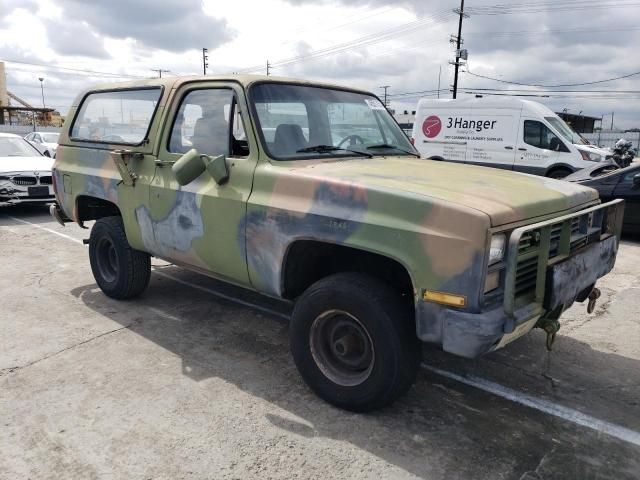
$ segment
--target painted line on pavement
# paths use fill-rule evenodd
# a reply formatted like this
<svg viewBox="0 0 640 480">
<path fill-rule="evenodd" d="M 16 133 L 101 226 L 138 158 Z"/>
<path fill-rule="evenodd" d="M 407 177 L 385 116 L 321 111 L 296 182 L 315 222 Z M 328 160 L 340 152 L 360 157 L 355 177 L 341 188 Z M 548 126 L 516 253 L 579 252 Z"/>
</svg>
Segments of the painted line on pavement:
<svg viewBox="0 0 640 480">
<path fill-rule="evenodd" d="M 422 363 L 422 368 L 433 373 L 501 397 L 511 401 L 573 423 L 611 436 L 640 447 L 640 433 L 596 418 L 570 408 L 520 392 L 482 378 L 471 375 L 461 375 Z"/>
<path fill-rule="evenodd" d="M 15 221 L 23 224 L 30 225 L 38 229 L 51 233 L 72 241 L 77 243 L 82 244 L 82 240 L 75 238 L 57 231 L 44 227 L 34 223 L 30 222 L 8 215 L 7 217 Z"/>
<path fill-rule="evenodd" d="M 599 419 L 570 408 L 520 392 L 482 378 L 471 375 L 461 375 L 422 363 L 422 368 L 435 374 L 484 391 L 510 401 L 556 417 L 572 423 L 613 437 L 636 446 L 640 446 L 640 433 Z M 154 269 L 155 274 L 237 304 L 249 307 L 280 318 L 289 319 L 288 315 L 250 302 L 241 300 L 209 288 L 177 278 Z M 9 216 L 9 218 L 21 223 L 26 224 L 70 240 L 76 243 L 83 244 L 80 240 L 30 222 Z M 165 312 L 163 316 L 169 316 Z"/>
</svg>

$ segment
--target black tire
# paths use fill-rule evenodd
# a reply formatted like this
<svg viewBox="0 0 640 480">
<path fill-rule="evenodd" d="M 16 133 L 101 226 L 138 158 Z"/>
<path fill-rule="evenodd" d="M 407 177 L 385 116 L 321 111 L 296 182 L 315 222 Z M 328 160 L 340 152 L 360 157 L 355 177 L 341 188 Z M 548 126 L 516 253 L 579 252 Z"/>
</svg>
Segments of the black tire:
<svg viewBox="0 0 640 480">
<path fill-rule="evenodd" d="M 359 273 L 339 273 L 320 280 L 307 289 L 297 301 L 293 313 L 289 333 L 290 346 L 294 361 L 303 379 L 318 396 L 337 407 L 356 412 L 366 412 L 388 405 L 408 390 L 415 381 L 421 358 L 421 345 L 416 335 L 413 322 L 399 295 L 377 279 Z"/>
<path fill-rule="evenodd" d="M 120 216 L 103 217 L 96 221 L 91 231 L 89 245 L 89 255 L 92 272 L 98 285 L 107 296 L 119 300 L 132 298 L 141 294 L 147 288 L 150 278 L 150 258 L 149 254 L 131 248 L 127 240 L 122 220 Z"/>
<path fill-rule="evenodd" d="M 557 179 L 562 179 L 573 173 L 572 171 L 566 168 L 556 168 L 549 171 L 546 176 L 550 178 Z"/>
</svg>

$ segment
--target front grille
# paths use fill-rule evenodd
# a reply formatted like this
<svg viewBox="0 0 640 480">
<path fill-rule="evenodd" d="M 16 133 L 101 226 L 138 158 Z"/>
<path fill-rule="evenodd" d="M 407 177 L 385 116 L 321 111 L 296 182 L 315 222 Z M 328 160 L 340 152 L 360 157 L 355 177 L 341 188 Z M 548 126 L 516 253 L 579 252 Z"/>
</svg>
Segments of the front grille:
<svg viewBox="0 0 640 480">
<path fill-rule="evenodd" d="M 515 328 L 517 316 L 516 312 L 521 309 L 528 315 L 532 312 L 542 312 L 545 299 L 549 268 L 581 253 L 585 248 L 614 236 L 619 240 L 621 232 L 624 203 L 620 200 L 615 200 L 608 203 L 590 207 L 574 213 L 516 228 L 506 234 L 510 237 L 505 259 L 504 290 L 504 309 L 508 319 L 504 331 L 510 334 Z M 582 279 L 576 278 L 577 283 Z"/>
<path fill-rule="evenodd" d="M 550 225 L 549 240 L 548 260 L 551 261 L 561 255 L 570 256 L 577 251 L 598 240 L 603 230 L 603 214 L 601 210 L 574 217 L 564 222 L 555 223 Z M 538 272 L 538 262 L 542 253 L 541 246 L 542 228 L 524 232 L 521 237 L 518 246 L 518 257 L 516 270 L 514 291 L 516 297 L 529 294 L 535 290 Z M 567 245 L 561 245 L 563 233 L 565 228 L 569 228 Z"/>
<path fill-rule="evenodd" d="M 36 185 L 37 183 L 37 178 L 34 176 L 15 176 L 12 178 L 12 182 L 16 185 L 25 186 Z"/>
<path fill-rule="evenodd" d="M 40 184 L 43 185 L 52 185 L 52 177 L 50 176 L 41 176 L 40 179 Z"/>
</svg>

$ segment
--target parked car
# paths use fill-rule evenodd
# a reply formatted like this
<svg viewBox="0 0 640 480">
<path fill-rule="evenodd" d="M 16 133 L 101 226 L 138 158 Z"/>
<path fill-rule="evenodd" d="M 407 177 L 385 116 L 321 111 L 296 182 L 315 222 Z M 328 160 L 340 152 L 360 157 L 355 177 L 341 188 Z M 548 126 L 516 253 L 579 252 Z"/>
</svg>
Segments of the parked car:
<svg viewBox="0 0 640 480">
<path fill-rule="evenodd" d="M 619 168 L 614 161 L 608 161 L 601 165 L 595 165 L 589 169 L 585 169 L 568 176 L 565 180 L 594 188 L 598 191 L 602 200 L 607 201 L 614 199 L 624 199 L 626 204 L 623 221 L 623 232 L 640 234 L 640 163 L 633 163 L 625 168 Z"/>
<path fill-rule="evenodd" d="M 593 162 L 605 160 L 611 152 L 586 144 L 557 114 L 538 102 L 513 98 L 494 99 L 490 98 L 466 98 L 462 99 L 422 99 L 418 102 L 412 136 L 415 146 L 424 158 L 486 166 L 557 178 L 565 177 L 575 171 L 593 166 Z"/>
<path fill-rule="evenodd" d="M 38 148 L 46 156 L 54 157 L 57 149 L 59 136 L 59 132 L 41 132 L 38 131 L 27 134 L 24 138 Z"/>
<path fill-rule="evenodd" d="M 54 161 L 50 158 L 42 155 L 35 147 L 18 135 L 4 133 L 0 133 L 0 202 L 20 203 L 29 202 L 52 202 L 54 198 L 51 169 Z"/>
<path fill-rule="evenodd" d="M 95 219 L 88 242 L 91 268 L 99 288 L 111 298 L 126 299 L 143 293 L 150 280 L 150 255 L 294 304 L 289 333 L 291 351 L 301 376 L 318 395 L 337 406 L 356 411 L 370 410 L 389 404 L 413 384 L 421 359 L 419 340 L 434 343 L 455 354 L 471 358 L 498 349 L 536 327 L 544 328 L 551 344 L 562 312 L 576 301 L 596 300 L 596 280 L 609 272 L 615 263 L 623 208 L 621 200 L 602 205 L 595 190 L 566 182 L 473 166 L 422 160 L 382 102 L 370 92 L 319 83 L 260 76 L 232 75 L 153 79 L 100 86 L 82 93 L 73 103 L 62 133 L 53 175 L 57 201 L 50 213 L 63 224 L 66 217 L 80 224 Z"/>
</svg>

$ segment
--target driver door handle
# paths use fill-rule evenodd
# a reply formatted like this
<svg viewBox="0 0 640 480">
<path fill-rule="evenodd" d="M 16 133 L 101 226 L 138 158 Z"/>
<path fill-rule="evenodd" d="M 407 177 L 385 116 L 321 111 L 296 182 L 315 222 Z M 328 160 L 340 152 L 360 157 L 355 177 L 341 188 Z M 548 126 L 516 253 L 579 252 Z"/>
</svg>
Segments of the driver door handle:
<svg viewBox="0 0 640 480">
<path fill-rule="evenodd" d="M 525 151 L 528 149 L 524 148 L 518 148 L 519 151 Z"/>
<path fill-rule="evenodd" d="M 513 150 L 514 147 L 510 146 L 505 146 L 504 148 L 508 150 Z"/>
</svg>

